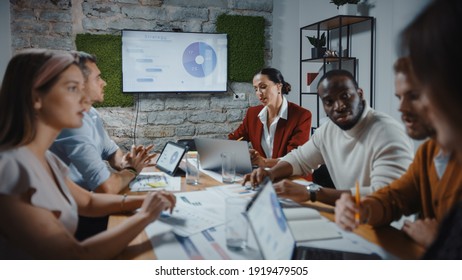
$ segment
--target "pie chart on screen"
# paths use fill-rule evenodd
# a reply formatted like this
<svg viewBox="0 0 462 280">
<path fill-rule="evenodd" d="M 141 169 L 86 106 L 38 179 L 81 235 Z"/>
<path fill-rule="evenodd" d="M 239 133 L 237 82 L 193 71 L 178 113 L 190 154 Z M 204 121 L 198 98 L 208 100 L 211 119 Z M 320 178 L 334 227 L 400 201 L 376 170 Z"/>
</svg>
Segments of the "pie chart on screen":
<svg viewBox="0 0 462 280">
<path fill-rule="evenodd" d="M 205 77 L 212 73 L 216 67 L 217 61 L 217 57 L 215 51 L 211 46 L 206 43 L 202 42 L 194 42 L 187 47 L 183 53 L 183 65 L 186 71 L 192 76 L 200 78 Z"/>
</svg>

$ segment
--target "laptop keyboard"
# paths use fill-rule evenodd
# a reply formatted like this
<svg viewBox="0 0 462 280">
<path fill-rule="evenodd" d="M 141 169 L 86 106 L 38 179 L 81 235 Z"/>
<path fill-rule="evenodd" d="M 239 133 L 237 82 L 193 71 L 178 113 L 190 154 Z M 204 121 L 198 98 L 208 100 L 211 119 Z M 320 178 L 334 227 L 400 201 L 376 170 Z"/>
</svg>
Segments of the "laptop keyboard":
<svg viewBox="0 0 462 280">
<path fill-rule="evenodd" d="M 359 253 L 343 251 L 334 250 L 319 248 L 309 247 L 305 247 L 301 246 L 296 249 L 295 259 L 300 260 L 340 260 L 344 259 L 349 260 L 376 260 L 383 259 L 378 254 L 374 253 L 366 254 L 368 253 Z"/>
<path fill-rule="evenodd" d="M 298 249 L 297 247 L 296 259 L 303 260 L 340 260 L 344 258 L 343 253 L 344 252 L 325 249 L 309 247 L 299 247 Z"/>
</svg>

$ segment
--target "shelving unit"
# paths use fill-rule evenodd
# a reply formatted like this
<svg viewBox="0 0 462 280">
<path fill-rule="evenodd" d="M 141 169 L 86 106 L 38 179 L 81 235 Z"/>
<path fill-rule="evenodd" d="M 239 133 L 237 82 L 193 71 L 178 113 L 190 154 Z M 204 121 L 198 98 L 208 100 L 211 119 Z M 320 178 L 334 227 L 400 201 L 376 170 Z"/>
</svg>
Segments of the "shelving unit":
<svg viewBox="0 0 462 280">
<path fill-rule="evenodd" d="M 358 66 L 365 67 L 367 62 L 360 64 L 359 57 L 352 56 L 352 52 L 353 38 L 364 32 L 370 32 L 370 46 L 369 51 L 370 55 L 369 66 L 369 83 L 370 87 L 368 104 L 374 108 L 374 84 L 374 26 L 375 22 L 373 17 L 363 16 L 351 16 L 339 15 L 300 28 L 300 105 L 303 105 L 303 98 L 308 96 L 312 102 L 316 102 L 316 107 L 310 106 L 310 110 L 316 119 L 311 126 L 315 129 L 320 126 L 320 118 L 324 111 L 316 91 L 311 89 L 307 84 L 307 73 L 310 73 L 310 69 L 316 68 L 316 64 L 322 69 L 317 78 L 323 75 L 327 71 L 326 67 L 341 69 L 346 69 L 350 70 L 361 86 L 361 81 L 357 79 L 366 76 L 365 74 L 358 76 Z M 326 32 L 327 50 L 333 50 L 337 51 L 338 57 L 334 57 L 312 58 L 310 50 L 311 46 L 305 36 L 316 36 L 320 38 L 322 32 Z M 332 43 L 337 43 L 338 45 L 333 47 Z"/>
</svg>

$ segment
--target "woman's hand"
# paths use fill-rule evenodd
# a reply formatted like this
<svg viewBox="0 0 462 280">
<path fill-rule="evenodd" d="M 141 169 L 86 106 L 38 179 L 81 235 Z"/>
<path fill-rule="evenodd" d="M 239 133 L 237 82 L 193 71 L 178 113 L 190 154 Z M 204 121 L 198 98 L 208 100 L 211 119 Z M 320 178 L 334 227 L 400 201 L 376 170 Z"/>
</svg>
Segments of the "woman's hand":
<svg viewBox="0 0 462 280">
<path fill-rule="evenodd" d="M 166 210 L 170 210 L 171 214 L 176 203 L 176 197 L 172 193 L 165 191 L 160 191 L 158 192 L 151 192 L 147 194 L 140 209 L 139 213 L 147 216 L 150 221 L 151 222 L 157 219 L 160 215 L 162 211 Z"/>
<path fill-rule="evenodd" d="M 251 160 L 252 165 L 255 165 L 261 167 L 266 167 L 266 165 L 265 158 L 259 154 L 259 152 L 253 149 L 249 149 L 249 152 Z"/>
</svg>

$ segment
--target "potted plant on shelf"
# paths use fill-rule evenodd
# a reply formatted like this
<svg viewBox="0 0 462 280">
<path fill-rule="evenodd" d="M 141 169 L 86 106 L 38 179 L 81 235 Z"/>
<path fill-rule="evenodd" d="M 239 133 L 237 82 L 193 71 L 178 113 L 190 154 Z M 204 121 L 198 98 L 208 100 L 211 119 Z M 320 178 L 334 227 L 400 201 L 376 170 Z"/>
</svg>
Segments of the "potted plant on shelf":
<svg viewBox="0 0 462 280">
<path fill-rule="evenodd" d="M 323 34 L 319 37 L 311 36 L 306 36 L 313 47 L 311 50 L 311 57 L 314 58 L 319 58 L 323 57 L 325 52 L 326 52 L 326 46 L 325 48 L 326 42 L 326 38 L 325 33 L 321 33 Z"/>
<path fill-rule="evenodd" d="M 357 11 L 357 4 L 358 4 L 360 0 L 332 0 L 329 2 L 335 4 L 340 15 L 356 15 Z"/>
</svg>

